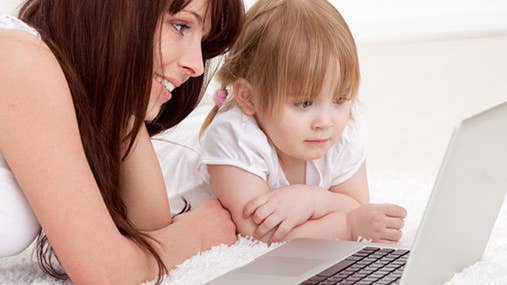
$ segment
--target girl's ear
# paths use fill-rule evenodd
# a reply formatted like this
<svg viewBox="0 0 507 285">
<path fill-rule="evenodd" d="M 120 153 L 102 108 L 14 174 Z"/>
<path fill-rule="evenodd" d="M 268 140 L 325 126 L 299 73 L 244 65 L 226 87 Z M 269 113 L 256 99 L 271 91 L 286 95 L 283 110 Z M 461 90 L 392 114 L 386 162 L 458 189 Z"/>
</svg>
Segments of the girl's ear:
<svg viewBox="0 0 507 285">
<path fill-rule="evenodd" d="M 244 113 L 251 116 L 255 114 L 255 106 L 254 101 L 255 91 L 251 85 L 246 79 L 240 78 L 235 81 L 233 85 L 233 90 L 234 98 L 236 102 Z"/>
</svg>

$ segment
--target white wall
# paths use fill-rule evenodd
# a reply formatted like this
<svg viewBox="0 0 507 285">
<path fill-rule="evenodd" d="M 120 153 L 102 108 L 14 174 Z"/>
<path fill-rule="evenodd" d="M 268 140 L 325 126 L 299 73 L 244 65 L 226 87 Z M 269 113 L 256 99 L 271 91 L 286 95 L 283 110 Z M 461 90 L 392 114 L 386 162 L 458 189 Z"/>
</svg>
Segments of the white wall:
<svg viewBox="0 0 507 285">
<path fill-rule="evenodd" d="M 21 5 L 22 0 L 0 0 L 0 14 L 12 14 L 14 15 L 19 7 L 20 3 Z"/>
<path fill-rule="evenodd" d="M 451 36 L 467 36 L 481 34 L 495 34 L 502 33 L 507 34 L 507 1 L 503 0 L 381 0 L 331 0 L 349 24 L 356 39 L 359 43 L 368 42 L 391 41 L 402 41 L 424 39 L 447 38 Z M 249 8 L 256 0 L 244 0 Z"/>
<path fill-rule="evenodd" d="M 359 93 L 369 125 L 369 168 L 373 171 L 388 171 L 417 173 L 427 175 L 436 174 L 453 129 L 459 121 L 494 105 L 507 101 L 507 35 L 496 37 L 482 37 L 410 43 L 359 44 L 359 53 L 362 79 Z"/>
<path fill-rule="evenodd" d="M 507 85 L 505 81 L 507 70 L 507 4 L 505 0 L 354 0 L 344 1 L 333 0 L 349 24 L 358 44 L 362 78 L 360 94 L 370 126 L 369 165 L 371 171 L 388 171 L 420 173 L 431 175 L 437 171 L 453 127 L 461 119 L 488 107 L 507 100 Z M 0 12 L 12 12 L 21 0 L 0 0 Z M 249 7 L 254 0 L 245 0 Z"/>
<path fill-rule="evenodd" d="M 377 0 L 330 0 L 337 7 L 349 24 L 358 42 L 401 41 L 425 39 L 443 38 L 490 34 L 507 34 L 507 1 L 502 0 Z M 0 0 L 0 13 L 6 13 L 15 14 L 22 0 Z M 256 0 L 244 0 L 249 8 Z"/>
</svg>

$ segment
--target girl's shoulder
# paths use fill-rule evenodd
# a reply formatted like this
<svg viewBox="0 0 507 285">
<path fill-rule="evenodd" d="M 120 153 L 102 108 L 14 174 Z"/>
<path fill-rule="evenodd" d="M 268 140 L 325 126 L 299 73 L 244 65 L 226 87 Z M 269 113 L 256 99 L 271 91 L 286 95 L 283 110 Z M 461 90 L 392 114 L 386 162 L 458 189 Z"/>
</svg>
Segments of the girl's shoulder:
<svg viewBox="0 0 507 285">
<path fill-rule="evenodd" d="M 209 132 L 224 133 L 231 133 L 241 135 L 240 137 L 248 137 L 252 136 L 259 137 L 266 137 L 262 131 L 257 124 L 255 119 L 251 116 L 244 114 L 238 106 L 234 104 L 229 104 L 231 105 L 225 106 L 220 110 L 219 110 L 216 116 L 211 123 L 209 128 Z"/>
<path fill-rule="evenodd" d="M 365 143 L 367 139 L 367 125 L 366 120 L 364 116 L 359 109 L 353 107 L 350 120 L 349 121 L 343 131 L 341 138 L 340 143 L 344 144 L 349 143 Z"/>
<path fill-rule="evenodd" d="M 271 146 L 268 139 L 265 134 L 260 128 L 253 117 L 245 114 L 241 110 L 238 106 L 232 104 L 221 109 L 211 123 L 202 140 L 202 147 L 205 153 L 207 149 L 215 149 L 217 148 L 224 149 L 232 155 L 234 153 L 253 153 L 262 154 L 263 157 L 269 155 L 271 151 Z"/>
<path fill-rule="evenodd" d="M 328 152 L 326 156 L 328 160 L 335 161 L 336 157 L 351 156 L 353 157 L 358 156 L 363 156 L 366 151 L 368 138 L 368 131 L 366 119 L 362 113 L 356 109 L 353 109 L 352 115 L 344 129 L 340 137 L 334 146 Z"/>
</svg>

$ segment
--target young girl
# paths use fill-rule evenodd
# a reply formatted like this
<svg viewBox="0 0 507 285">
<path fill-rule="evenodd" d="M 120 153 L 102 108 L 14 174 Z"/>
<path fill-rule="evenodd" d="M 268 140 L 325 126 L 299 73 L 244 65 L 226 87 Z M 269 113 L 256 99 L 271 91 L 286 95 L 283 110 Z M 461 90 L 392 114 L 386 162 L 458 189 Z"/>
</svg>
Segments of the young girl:
<svg viewBox="0 0 507 285">
<path fill-rule="evenodd" d="M 247 13 L 246 21 L 238 42 L 233 46 L 218 74 L 218 79 L 224 88 L 215 95 L 216 106 L 204 124 L 200 168 L 206 180 L 210 182 L 219 200 L 230 211 L 240 233 L 266 241 L 288 240 L 299 237 L 354 240 L 361 237 L 378 242 L 394 243 L 400 239 L 406 210 L 397 206 L 368 204 L 369 199 L 365 163 L 366 130 L 362 119 L 354 109 L 359 82 L 359 68 L 355 44 L 347 25 L 337 10 L 325 0 L 259 0 Z M 227 89 L 233 92 L 229 97 Z"/>
</svg>

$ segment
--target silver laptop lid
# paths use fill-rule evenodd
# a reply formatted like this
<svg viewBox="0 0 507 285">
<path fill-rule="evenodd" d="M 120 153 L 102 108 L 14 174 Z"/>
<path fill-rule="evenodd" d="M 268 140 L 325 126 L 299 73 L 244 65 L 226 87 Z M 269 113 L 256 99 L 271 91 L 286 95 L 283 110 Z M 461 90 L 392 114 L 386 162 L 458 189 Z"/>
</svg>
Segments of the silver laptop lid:
<svg viewBox="0 0 507 285">
<path fill-rule="evenodd" d="M 455 131 L 449 145 L 415 240 L 415 241 L 400 284 L 423 285 L 440 284 L 450 279 L 454 273 L 475 262 L 481 257 L 504 199 L 507 188 L 507 102 L 463 121 Z"/>
</svg>

